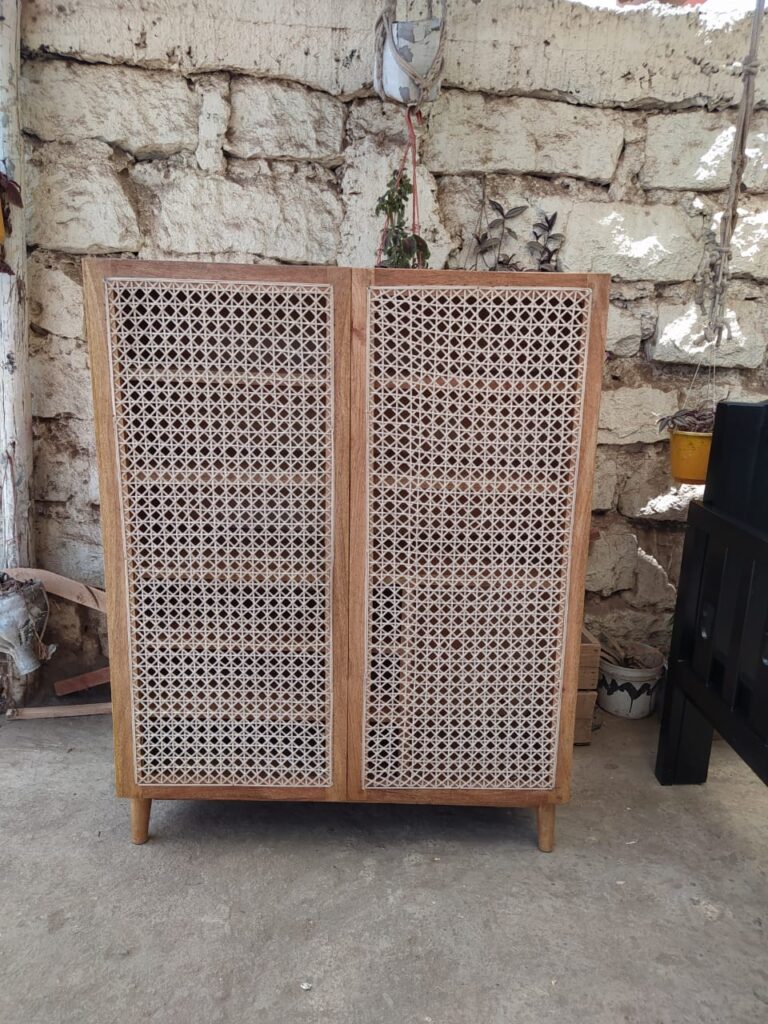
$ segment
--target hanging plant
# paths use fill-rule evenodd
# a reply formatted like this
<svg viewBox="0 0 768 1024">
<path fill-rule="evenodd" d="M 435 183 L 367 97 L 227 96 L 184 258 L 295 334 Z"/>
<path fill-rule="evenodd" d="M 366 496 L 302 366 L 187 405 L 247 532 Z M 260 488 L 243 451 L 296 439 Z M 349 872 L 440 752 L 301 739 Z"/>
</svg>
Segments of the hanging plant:
<svg viewBox="0 0 768 1024">
<path fill-rule="evenodd" d="M 386 219 L 380 243 L 380 254 L 376 266 L 391 268 L 427 268 L 430 254 L 428 244 L 422 236 L 406 229 L 405 216 L 406 205 L 413 192 L 411 181 L 405 172 L 393 171 L 385 193 L 379 197 L 375 209 L 376 215 L 384 215 Z"/>
<path fill-rule="evenodd" d="M 661 417 L 658 422 L 660 431 L 666 430 L 671 431 L 681 431 L 689 433 L 704 434 L 713 432 L 715 409 L 714 405 L 703 405 L 697 408 L 679 410 L 672 415 Z"/>
<path fill-rule="evenodd" d="M 705 290 L 710 293 L 705 351 L 709 356 L 707 399 L 694 408 L 687 407 L 689 397 L 704 359 L 704 353 L 696 367 L 682 408 L 672 415 L 658 420 L 660 430 L 668 430 L 670 435 L 670 469 L 672 475 L 679 483 L 706 483 L 716 405 L 715 378 L 717 352 L 724 332 L 729 332 L 725 317 L 731 245 L 737 217 L 738 201 L 747 160 L 747 142 L 754 105 L 755 77 L 758 69 L 757 54 L 765 0 L 757 0 L 753 17 L 749 51 L 742 65 L 743 86 L 731 156 L 731 170 L 727 196 L 720 225 L 720 231 L 714 264 L 709 266 L 705 280 Z"/>
<path fill-rule="evenodd" d="M 420 232 L 417 168 L 417 141 L 414 120 L 421 125 L 424 120 L 419 110 L 408 107 L 405 115 L 407 139 L 399 167 L 390 177 L 385 193 L 379 197 L 375 209 L 376 215 L 385 215 L 385 222 L 380 234 L 375 263 L 376 267 L 399 268 L 426 268 L 430 254 L 429 247 Z M 406 230 L 405 211 L 410 197 L 411 221 L 410 230 Z M 404 171 L 410 155 L 412 178 Z"/>
<path fill-rule="evenodd" d="M 671 415 L 658 419 L 659 431 L 669 431 L 670 449 L 670 471 L 675 480 L 680 483 L 691 484 L 705 483 L 710 453 L 715 414 L 715 402 L 706 402 L 697 407 L 679 410 Z"/>
</svg>

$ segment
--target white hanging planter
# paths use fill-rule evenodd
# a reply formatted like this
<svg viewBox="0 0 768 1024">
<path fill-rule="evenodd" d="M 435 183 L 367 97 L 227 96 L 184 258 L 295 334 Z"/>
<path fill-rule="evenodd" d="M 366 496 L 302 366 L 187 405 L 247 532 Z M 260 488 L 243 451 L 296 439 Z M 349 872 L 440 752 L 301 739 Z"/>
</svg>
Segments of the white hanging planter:
<svg viewBox="0 0 768 1024">
<path fill-rule="evenodd" d="M 380 60 L 376 58 L 374 72 L 374 88 L 381 97 L 409 106 L 419 106 L 423 103 L 435 101 L 440 91 L 442 66 L 442 39 L 445 22 L 444 17 L 432 17 L 419 21 L 391 21 L 385 12 L 380 20 L 377 32 L 382 34 L 376 44 L 382 48 Z"/>
</svg>

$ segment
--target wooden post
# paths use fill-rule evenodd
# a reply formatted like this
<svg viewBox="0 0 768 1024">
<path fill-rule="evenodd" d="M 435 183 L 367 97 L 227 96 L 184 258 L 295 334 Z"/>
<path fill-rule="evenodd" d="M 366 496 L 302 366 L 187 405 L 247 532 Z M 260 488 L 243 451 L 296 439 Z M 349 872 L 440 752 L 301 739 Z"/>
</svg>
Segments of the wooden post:
<svg viewBox="0 0 768 1024">
<path fill-rule="evenodd" d="M 27 331 L 25 211 L 10 204 L 10 228 L 4 242 L 4 259 L 14 274 L 0 273 L 0 568 L 34 564 L 31 525 L 32 431 Z M 0 0 L 0 170 L 18 184 L 24 199 L 22 136 L 19 109 L 20 23 L 21 0 Z M 10 667 L 7 688 L 13 703 L 20 698 L 31 678 L 19 679 Z"/>
<path fill-rule="evenodd" d="M 707 779 L 714 730 L 713 726 L 679 687 L 675 679 L 676 667 L 670 659 L 670 670 L 665 683 L 665 692 L 655 772 L 657 779 L 662 785 L 703 784 Z"/>
<path fill-rule="evenodd" d="M 536 809 L 536 816 L 538 847 L 541 852 L 552 852 L 554 848 L 555 838 L 555 820 L 556 808 L 554 804 L 541 804 Z"/>
<path fill-rule="evenodd" d="M 149 837 L 149 825 L 152 802 L 152 800 L 136 797 L 131 799 L 131 839 L 134 844 L 139 845 L 146 843 Z"/>
</svg>

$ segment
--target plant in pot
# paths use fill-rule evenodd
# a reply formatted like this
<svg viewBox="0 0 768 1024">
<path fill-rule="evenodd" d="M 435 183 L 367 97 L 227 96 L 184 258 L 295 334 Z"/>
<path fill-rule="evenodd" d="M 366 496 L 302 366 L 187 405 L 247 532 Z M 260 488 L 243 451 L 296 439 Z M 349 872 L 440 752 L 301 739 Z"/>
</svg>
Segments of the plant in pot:
<svg viewBox="0 0 768 1024">
<path fill-rule="evenodd" d="M 682 484 L 705 484 L 710 453 L 715 413 L 715 401 L 711 400 L 693 408 L 682 409 L 669 416 L 661 417 L 658 422 L 660 431 L 668 430 L 670 443 L 670 471 L 675 480 Z"/>
<path fill-rule="evenodd" d="M 598 687 L 598 705 L 611 714 L 626 718 L 645 718 L 653 712 L 659 687 L 666 667 L 664 655 L 657 649 L 647 644 L 633 641 L 610 642 L 601 636 L 600 673 Z"/>
<path fill-rule="evenodd" d="M 668 429 L 670 436 L 670 468 L 672 476 L 680 483 L 705 483 L 711 446 L 716 404 L 715 385 L 717 354 L 724 333 L 729 332 L 726 316 L 726 297 L 730 275 L 731 244 L 737 220 L 738 206 L 747 159 L 747 144 L 754 105 L 755 82 L 758 44 L 763 14 L 763 0 L 757 0 L 748 55 L 742 63 L 742 91 L 731 153 L 731 172 L 717 239 L 712 238 L 711 258 L 704 271 L 702 305 L 706 294 L 708 308 L 705 335 L 707 343 L 693 375 L 689 395 L 706 355 L 709 363 L 708 400 L 692 408 L 684 407 L 671 416 L 659 419 L 660 430 Z"/>
</svg>

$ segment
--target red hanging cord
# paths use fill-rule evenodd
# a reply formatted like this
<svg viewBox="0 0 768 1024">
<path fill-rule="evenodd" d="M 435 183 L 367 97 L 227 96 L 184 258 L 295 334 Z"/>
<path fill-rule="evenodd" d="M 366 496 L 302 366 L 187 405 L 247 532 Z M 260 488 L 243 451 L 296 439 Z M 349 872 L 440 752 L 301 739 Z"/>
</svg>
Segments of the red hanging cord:
<svg viewBox="0 0 768 1024">
<path fill-rule="evenodd" d="M 410 147 L 412 156 L 412 234 L 420 235 L 420 226 L 418 192 L 417 181 L 417 140 L 412 118 L 412 108 L 408 107 L 406 117 Z M 420 126 L 423 124 L 423 117 L 420 110 L 416 110 L 415 113 Z M 422 259 L 418 256 L 419 261 Z"/>
</svg>

